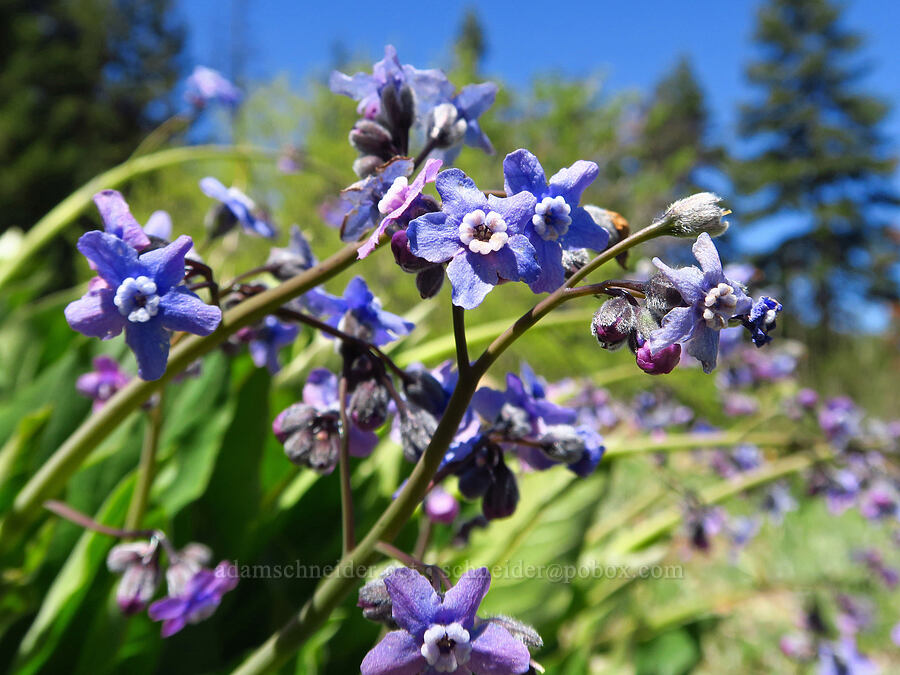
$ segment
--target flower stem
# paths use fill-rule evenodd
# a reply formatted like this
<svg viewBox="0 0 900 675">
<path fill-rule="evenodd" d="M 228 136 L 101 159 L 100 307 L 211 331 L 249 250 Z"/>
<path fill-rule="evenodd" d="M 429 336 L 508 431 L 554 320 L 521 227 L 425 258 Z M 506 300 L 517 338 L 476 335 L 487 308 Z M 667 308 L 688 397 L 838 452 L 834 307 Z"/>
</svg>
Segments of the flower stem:
<svg viewBox="0 0 900 675">
<path fill-rule="evenodd" d="M 457 361 L 457 367 L 460 373 L 464 371 L 468 371 L 471 365 L 469 359 L 465 325 L 465 309 L 454 304 L 452 306 L 452 319 L 456 349 Z"/>
<path fill-rule="evenodd" d="M 21 247 L 16 256 L 5 262 L 0 272 L 0 289 L 5 287 L 24 270 L 32 257 L 52 240 L 86 208 L 90 205 L 93 195 L 101 190 L 116 187 L 137 176 L 171 166 L 188 162 L 221 159 L 273 159 L 277 154 L 260 148 L 207 145 L 168 149 L 133 158 L 93 178 L 62 201 L 36 223 L 25 235 Z"/>
<path fill-rule="evenodd" d="M 346 556 L 348 552 L 355 547 L 355 536 L 354 515 L 350 469 L 349 444 L 350 437 L 349 428 L 350 423 L 347 411 L 347 392 L 348 384 L 346 376 L 342 376 L 339 385 L 339 411 L 341 423 L 341 430 L 339 456 L 340 487 L 342 518 L 342 556 Z"/>
<path fill-rule="evenodd" d="M 161 432 L 163 417 L 163 394 L 161 391 L 158 403 L 148 411 L 142 449 L 139 462 L 137 479 L 125 522 L 125 529 L 132 530 L 139 528 L 147 507 L 149 493 L 155 474 L 156 455 Z"/>
<path fill-rule="evenodd" d="M 156 530 L 148 529 L 142 530 L 113 528 L 97 522 L 88 516 L 74 509 L 63 502 L 55 500 L 50 500 L 44 503 L 44 508 L 69 521 L 86 529 L 114 537 L 134 539 L 141 538 L 147 538 L 161 535 Z"/>
</svg>

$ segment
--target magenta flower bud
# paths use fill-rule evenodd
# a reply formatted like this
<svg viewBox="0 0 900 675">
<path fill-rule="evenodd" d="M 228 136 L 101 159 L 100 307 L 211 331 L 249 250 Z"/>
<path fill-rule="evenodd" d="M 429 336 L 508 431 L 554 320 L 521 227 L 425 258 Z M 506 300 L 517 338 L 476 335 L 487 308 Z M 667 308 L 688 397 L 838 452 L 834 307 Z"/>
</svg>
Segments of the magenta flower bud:
<svg viewBox="0 0 900 675">
<path fill-rule="evenodd" d="M 636 361 L 639 368 L 648 374 L 655 375 L 666 374 L 671 373 L 680 361 L 681 351 L 681 345 L 676 343 L 664 348 L 658 350 L 655 354 L 651 353 L 649 343 L 645 343 L 643 346 L 639 347 L 636 353 Z"/>
<path fill-rule="evenodd" d="M 624 345 L 635 329 L 637 325 L 638 314 L 636 308 L 624 297 L 615 297 L 606 301 L 594 315 L 591 325 L 591 332 L 604 349 L 613 350 L 617 349 Z"/>
<path fill-rule="evenodd" d="M 459 512 L 460 508 L 458 501 L 452 495 L 442 488 L 438 486 L 433 489 L 427 496 L 424 503 L 424 509 L 425 513 L 430 520 L 435 523 L 452 524 Z"/>
</svg>

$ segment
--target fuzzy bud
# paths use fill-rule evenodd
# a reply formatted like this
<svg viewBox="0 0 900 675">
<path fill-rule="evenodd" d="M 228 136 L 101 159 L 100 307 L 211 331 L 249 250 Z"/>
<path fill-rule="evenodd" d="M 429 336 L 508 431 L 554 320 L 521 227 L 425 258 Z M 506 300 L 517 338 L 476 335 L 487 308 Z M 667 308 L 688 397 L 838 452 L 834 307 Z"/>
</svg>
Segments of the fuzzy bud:
<svg viewBox="0 0 900 675">
<path fill-rule="evenodd" d="M 425 410 L 434 416 L 439 417 L 444 411 L 448 398 L 440 382 L 428 372 L 423 370 L 412 370 L 407 372 L 407 378 L 403 384 L 404 392 L 409 402 Z"/>
<path fill-rule="evenodd" d="M 359 119 L 349 134 L 350 144 L 363 155 L 372 155 L 381 158 L 385 161 L 389 160 L 393 154 L 393 145 L 390 131 L 381 124 L 373 120 Z"/>
<path fill-rule="evenodd" d="M 376 173 L 377 170 L 385 161 L 381 156 L 370 154 L 359 156 L 353 163 L 352 168 L 355 174 L 361 178 L 365 178 Z"/>
<path fill-rule="evenodd" d="M 277 417 L 273 425 L 273 430 L 284 446 L 285 454 L 291 462 L 299 466 L 306 466 L 319 473 L 329 473 L 336 467 L 340 445 L 340 419 L 337 412 L 320 413 L 314 408 L 305 404 L 299 403 L 293 405 Z"/>
<path fill-rule="evenodd" d="M 646 373 L 653 375 L 658 375 L 671 373 L 680 361 L 681 353 L 681 345 L 676 343 L 659 350 L 654 355 L 650 350 L 649 343 L 644 344 L 636 350 L 636 361 L 639 368 Z"/>
<path fill-rule="evenodd" d="M 562 263 L 566 279 L 568 279 L 576 273 L 588 263 L 594 257 L 592 252 L 587 249 L 578 249 L 570 250 L 564 249 L 562 252 Z"/>
<path fill-rule="evenodd" d="M 158 542 L 154 539 L 148 542 L 140 542 L 120 544 L 111 549 L 107 558 L 107 565 L 110 571 L 123 573 L 117 589 L 116 596 L 117 604 L 124 615 L 131 615 L 144 611 L 155 593 L 161 578 L 158 555 Z"/>
<path fill-rule="evenodd" d="M 569 464 L 575 463 L 583 457 L 586 447 L 585 441 L 577 432 L 575 428 L 569 425 L 549 425 L 541 439 L 541 449 L 548 458 L 554 461 Z"/>
<path fill-rule="evenodd" d="M 727 230 L 729 223 L 722 219 L 732 211 L 720 207 L 721 197 L 711 192 L 701 192 L 675 202 L 667 209 L 661 220 L 668 222 L 671 236 L 694 238 L 704 232 L 713 237 L 719 236 Z"/>
<path fill-rule="evenodd" d="M 499 625 L 504 628 L 513 636 L 525 644 L 530 649 L 535 650 L 543 648 L 543 641 L 541 637 L 534 628 L 526 624 L 511 617 L 503 615 L 488 617 L 485 621 Z"/>
<path fill-rule="evenodd" d="M 392 616 L 392 602 L 384 581 L 385 577 L 398 568 L 389 568 L 379 578 L 369 581 L 359 590 L 357 606 L 361 608 L 364 618 L 373 621 L 384 624 L 392 629 L 398 628 Z"/>
<path fill-rule="evenodd" d="M 437 426 L 437 421 L 434 416 L 422 409 L 409 408 L 406 414 L 400 415 L 400 428 L 402 449 L 404 456 L 408 461 L 416 462 L 429 444 Z"/>
<path fill-rule="evenodd" d="M 515 476 L 505 464 L 501 456 L 497 465 L 492 472 L 492 481 L 485 494 L 482 501 L 482 511 L 486 518 L 492 520 L 511 516 L 515 511 L 519 498 L 519 492 Z"/>
<path fill-rule="evenodd" d="M 398 89 L 392 86 L 386 87 L 382 93 L 382 113 L 395 137 L 406 137 L 415 117 L 415 108 L 413 95 L 409 86 L 405 85 Z"/>
<path fill-rule="evenodd" d="M 687 306 L 680 293 L 668 278 L 660 273 L 656 273 L 647 282 L 645 294 L 646 298 L 645 306 L 658 325 L 663 319 L 674 307 Z"/>
<path fill-rule="evenodd" d="M 411 273 L 416 273 L 429 268 L 434 267 L 434 263 L 426 260 L 415 255 L 410 251 L 408 243 L 408 236 L 406 230 L 399 230 L 391 236 L 391 249 L 396 263 L 404 272 Z"/>
<path fill-rule="evenodd" d="M 382 383 L 376 379 L 370 379 L 362 382 L 355 388 L 349 402 L 348 411 L 351 419 L 360 429 L 369 431 L 374 430 L 381 426 L 386 422 L 388 415 L 388 407 L 390 400 L 390 393 Z"/>
<path fill-rule="evenodd" d="M 625 297 L 614 297 L 604 302 L 591 321 L 591 332 L 604 349 L 615 350 L 624 345 L 637 327 L 638 321 L 638 310 Z"/>
<path fill-rule="evenodd" d="M 467 121 L 460 117 L 456 106 L 451 103 L 443 103 L 438 105 L 429 112 L 428 119 L 428 135 L 437 148 L 449 148 L 462 141 L 467 129 Z"/>
<path fill-rule="evenodd" d="M 422 299 L 427 299 L 435 296 L 439 292 L 443 285 L 444 277 L 445 276 L 443 266 L 439 265 L 434 265 L 417 273 L 415 280 L 416 287 Z"/>
</svg>

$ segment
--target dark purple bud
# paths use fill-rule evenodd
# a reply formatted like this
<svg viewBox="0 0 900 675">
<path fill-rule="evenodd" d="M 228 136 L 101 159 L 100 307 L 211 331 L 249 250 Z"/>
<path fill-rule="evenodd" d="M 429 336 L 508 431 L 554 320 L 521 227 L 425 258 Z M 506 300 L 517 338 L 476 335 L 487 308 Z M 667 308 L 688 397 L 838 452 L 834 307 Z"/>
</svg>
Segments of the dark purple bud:
<svg viewBox="0 0 900 675">
<path fill-rule="evenodd" d="M 392 235 L 391 242 L 391 247 L 396 263 L 400 266 L 403 271 L 410 273 L 416 273 L 436 266 L 435 264 L 428 261 L 413 254 L 409 249 L 407 232 L 404 230 L 399 230 Z"/>
<path fill-rule="evenodd" d="M 399 88 L 388 86 L 382 92 L 382 114 L 393 134 L 394 138 L 400 140 L 399 153 L 403 154 L 407 151 L 406 144 L 409 130 L 413 123 L 415 115 L 415 106 L 412 92 L 409 86 L 405 85 Z"/>
<path fill-rule="evenodd" d="M 378 157 L 385 161 L 389 160 L 393 155 L 394 148 L 390 131 L 381 124 L 375 121 L 366 119 L 360 119 L 355 124 L 349 135 L 350 144 L 363 155 L 370 155 Z"/>
<path fill-rule="evenodd" d="M 639 368 L 645 372 L 652 375 L 668 374 L 677 366 L 680 361 L 681 351 L 681 345 L 676 343 L 659 350 L 654 354 L 651 353 L 649 343 L 645 343 L 643 346 L 639 347 L 636 353 L 636 361 Z"/>
<path fill-rule="evenodd" d="M 445 273 L 442 265 L 434 265 L 417 273 L 415 281 L 417 289 L 422 299 L 427 299 L 433 297 L 442 289 Z"/>
<path fill-rule="evenodd" d="M 461 494 L 468 499 L 476 499 L 483 496 L 487 491 L 491 484 L 491 471 L 486 467 L 477 465 L 473 465 L 464 470 L 459 476 L 458 481 L 458 487 Z"/>
<path fill-rule="evenodd" d="M 343 372 L 348 381 L 348 391 L 352 392 L 363 383 L 374 380 L 381 383 L 386 376 L 385 366 L 382 361 L 369 352 L 364 350 L 357 345 L 343 344 L 340 352 L 348 360 Z"/>
<path fill-rule="evenodd" d="M 407 378 L 403 383 L 404 392 L 409 402 L 429 412 L 437 418 L 443 413 L 447 403 L 448 397 L 440 382 L 428 372 L 423 370 L 412 370 L 407 372 Z"/>
<path fill-rule="evenodd" d="M 392 616 L 392 602 L 383 579 L 397 568 L 392 568 L 385 571 L 379 578 L 368 582 L 359 590 L 357 606 L 361 608 L 364 618 L 373 621 L 384 624 L 392 629 L 398 627 Z"/>
<path fill-rule="evenodd" d="M 428 412 L 419 408 L 408 408 L 407 413 L 400 416 L 400 423 L 401 443 L 404 456 L 408 461 L 416 462 L 427 447 L 437 427 L 437 420 Z"/>
<path fill-rule="evenodd" d="M 624 345 L 637 327 L 638 321 L 638 309 L 623 297 L 614 297 L 604 302 L 592 319 L 591 330 L 598 342 L 604 349 L 615 350 Z"/>
<path fill-rule="evenodd" d="M 299 466 L 306 466 L 320 473 L 328 473 L 334 469 L 337 463 L 340 445 L 340 415 L 335 411 L 319 413 L 314 407 L 299 403 L 292 406 L 278 416 L 273 424 L 273 430 L 284 445 L 285 453 L 290 461 Z"/>
<path fill-rule="evenodd" d="M 390 400 L 390 394 L 387 388 L 377 379 L 370 379 L 362 382 L 355 388 L 350 400 L 348 410 L 351 419 L 360 429 L 368 431 L 375 430 L 386 422 L 388 415 L 388 408 Z"/>
<path fill-rule="evenodd" d="M 482 500 L 482 511 L 486 518 L 492 520 L 511 516 L 514 512 L 519 499 L 519 493 L 515 476 L 503 461 L 501 455 L 498 465 L 492 470 L 492 481 Z"/>
<path fill-rule="evenodd" d="M 541 637 L 533 627 L 511 617 L 503 615 L 487 617 L 484 621 L 497 624 L 507 630 L 511 635 L 525 644 L 530 649 L 536 650 L 543 648 L 543 641 Z"/>
</svg>

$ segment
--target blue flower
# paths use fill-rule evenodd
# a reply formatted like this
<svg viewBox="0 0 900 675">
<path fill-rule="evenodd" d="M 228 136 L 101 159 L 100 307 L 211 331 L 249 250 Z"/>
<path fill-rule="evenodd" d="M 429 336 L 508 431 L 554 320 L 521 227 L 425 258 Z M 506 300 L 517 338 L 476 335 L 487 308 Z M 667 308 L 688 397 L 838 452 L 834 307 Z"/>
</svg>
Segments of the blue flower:
<svg viewBox="0 0 900 675">
<path fill-rule="evenodd" d="M 242 99 L 242 92 L 220 73 L 210 68 L 202 66 L 196 66 L 186 83 L 187 87 L 185 98 L 193 105 L 199 109 L 214 101 L 232 107 L 236 106 Z"/>
<path fill-rule="evenodd" d="M 438 173 L 436 187 L 442 199 L 442 211 L 424 215 L 412 221 L 407 228 L 410 252 L 433 263 L 449 262 L 447 273 L 453 287 L 452 302 L 466 309 L 473 309 L 479 305 L 494 286 L 504 281 L 534 281 L 540 273 L 533 246 L 523 234 L 534 210 L 535 198 L 526 192 L 507 198 L 486 197 L 469 177 L 457 168 Z"/>
<path fill-rule="evenodd" d="M 407 74 L 417 71 L 410 66 L 402 66 L 398 59 L 396 49 L 391 45 L 385 45 L 385 57 L 373 65 L 372 74 L 357 72 L 352 77 L 338 71 L 333 71 L 330 77 L 329 86 L 332 92 L 349 97 L 359 102 L 357 111 L 367 119 L 375 119 L 381 111 L 381 94 L 385 87 L 392 85 L 399 89 L 407 82 Z"/>
<path fill-rule="evenodd" d="M 236 187 L 227 188 L 218 180 L 212 177 L 206 177 L 200 180 L 200 188 L 206 195 L 222 203 L 226 213 L 232 221 L 230 226 L 239 223 L 246 232 L 267 238 L 275 238 L 276 230 L 268 219 L 257 214 L 258 210 L 254 201 Z M 221 228 L 223 232 L 230 228 Z"/>
<path fill-rule="evenodd" d="M 436 146 L 428 156 L 440 159 L 447 163 L 452 162 L 458 155 L 464 144 L 482 150 L 489 155 L 494 153 L 493 145 L 480 126 L 478 119 L 495 102 L 498 86 L 491 82 L 467 85 L 455 94 L 455 88 L 440 71 L 419 71 L 409 78 L 416 96 L 418 122 L 426 137 L 426 142 Z"/>
<path fill-rule="evenodd" d="M 605 250 L 609 240 L 609 233 L 594 221 L 586 210 L 579 206 L 582 193 L 598 174 L 598 166 L 593 162 L 581 160 L 553 175 L 548 182 L 543 169 L 536 156 L 523 148 L 507 155 L 503 163 L 505 190 L 509 196 L 527 191 L 536 198 L 535 208 L 525 233 L 535 249 L 542 274 L 529 285 L 535 293 L 553 291 L 564 283 L 564 269 L 562 263 L 562 251 L 576 249 Z"/>
<path fill-rule="evenodd" d="M 441 597 L 422 574 L 408 568 L 399 568 L 384 579 L 391 602 L 393 619 L 400 629 L 388 633 L 365 657 L 360 667 L 362 675 L 392 675 L 420 673 L 473 673 L 477 675 L 526 673 L 530 666 L 530 657 L 527 647 L 498 622 L 478 619 L 476 613 L 490 585 L 490 575 L 486 567 L 464 573 L 458 583 Z"/>
<path fill-rule="evenodd" d="M 341 239 L 345 241 L 355 241 L 368 230 L 375 227 L 376 223 L 382 216 L 379 205 L 399 178 L 407 178 L 412 174 L 414 164 L 412 160 L 405 158 L 397 158 L 378 167 L 374 173 L 342 190 L 340 206 L 341 230 Z"/>
<path fill-rule="evenodd" d="M 183 235 L 166 247 L 148 252 L 139 257 L 134 248 L 115 236 L 94 230 L 82 236 L 77 245 L 80 252 L 94 264 L 103 283 L 66 307 L 65 316 L 71 328 L 89 336 L 106 339 L 116 336 L 124 329 L 126 342 L 137 358 L 139 375 L 146 380 L 157 380 L 165 371 L 170 341 L 170 331 L 184 331 L 204 336 L 214 332 L 221 320 L 221 309 L 208 305 L 183 285 L 185 255 L 192 246 L 191 238 Z"/>
<path fill-rule="evenodd" d="M 100 213 L 106 232 L 122 240 L 131 247 L 140 251 L 150 246 L 151 242 L 147 234 L 131 213 L 127 203 L 119 191 L 113 190 L 103 190 L 94 195 L 93 200 Z"/>
<path fill-rule="evenodd" d="M 293 324 L 285 323 L 272 316 L 267 316 L 260 326 L 250 331 L 249 338 L 249 351 L 254 364 L 258 367 L 267 367 L 270 373 L 275 374 L 281 369 L 278 355 L 281 348 L 292 343 L 299 333 L 299 327 Z"/>
<path fill-rule="evenodd" d="M 341 300 L 343 311 L 331 317 L 327 322 L 331 325 L 337 327 L 346 321 L 348 314 L 367 335 L 359 337 L 378 346 L 385 344 L 410 333 L 415 325 L 397 315 L 383 310 L 380 302 L 369 289 L 363 277 L 356 277 L 348 283 Z"/>
<path fill-rule="evenodd" d="M 662 326 L 651 334 L 649 341 L 650 349 L 654 353 L 676 343 L 684 343 L 688 353 L 701 362 L 704 372 L 709 373 L 716 367 L 720 330 L 728 326 L 729 319 L 749 313 L 752 303 L 741 285 L 725 277 L 718 253 L 709 234 L 703 232 L 691 248 L 701 268 L 693 266 L 676 269 L 671 268 L 657 258 L 652 259 L 654 264 L 679 292 L 686 306 L 674 307 L 663 317 Z"/>
<path fill-rule="evenodd" d="M 776 318 L 778 313 L 782 311 L 783 305 L 773 298 L 766 296 L 762 296 L 753 305 L 747 318 L 743 323 L 750 332 L 753 343 L 758 347 L 762 347 L 773 340 L 767 333 L 776 327 Z"/>
<path fill-rule="evenodd" d="M 191 578 L 183 592 L 175 597 L 167 597 L 151 604 L 148 614 L 153 621 L 163 621 L 161 637 L 168 637 L 180 631 L 189 623 L 197 623 L 211 616 L 220 603 L 223 596 L 237 585 L 238 577 L 235 565 L 224 560 L 213 570 L 201 569 Z"/>
</svg>

